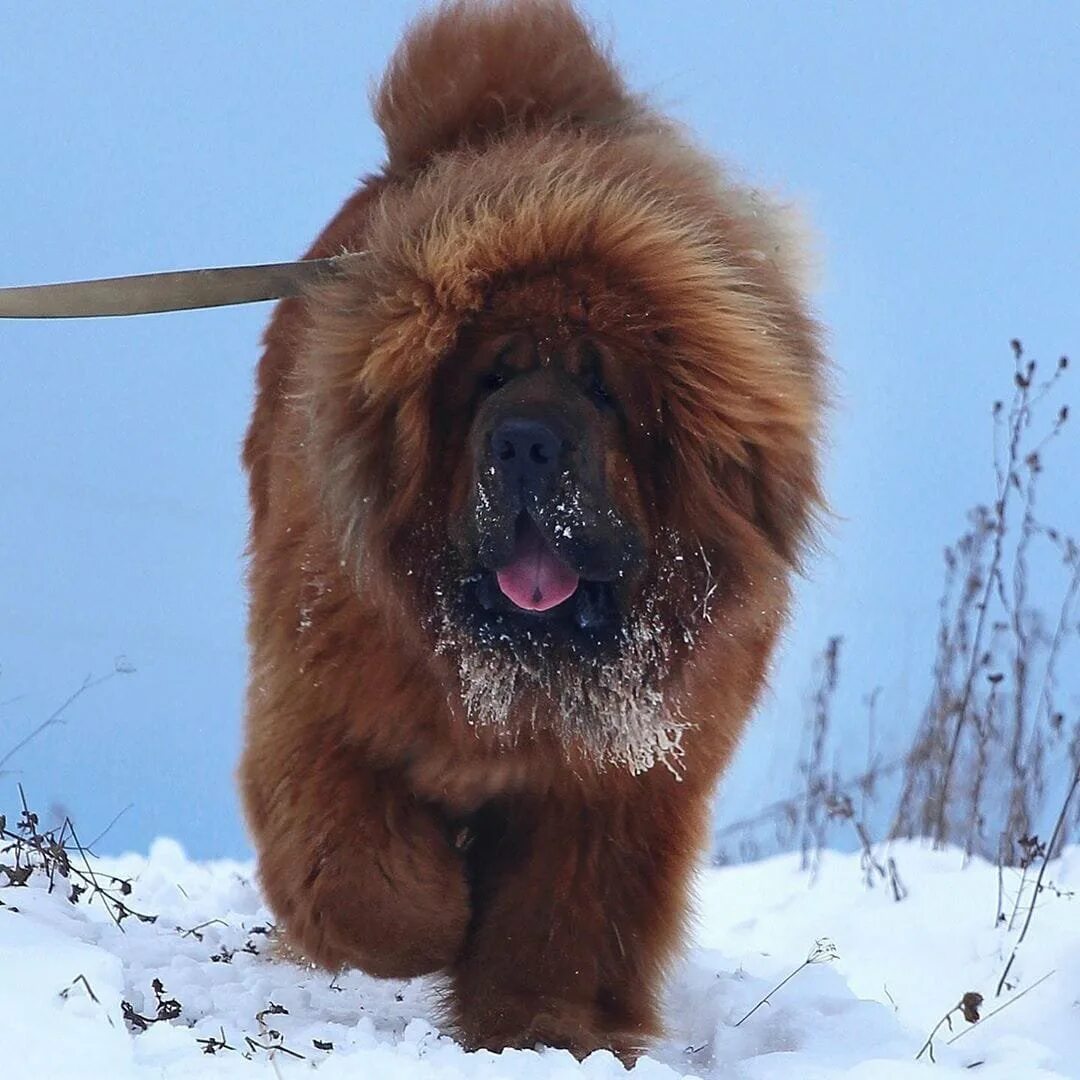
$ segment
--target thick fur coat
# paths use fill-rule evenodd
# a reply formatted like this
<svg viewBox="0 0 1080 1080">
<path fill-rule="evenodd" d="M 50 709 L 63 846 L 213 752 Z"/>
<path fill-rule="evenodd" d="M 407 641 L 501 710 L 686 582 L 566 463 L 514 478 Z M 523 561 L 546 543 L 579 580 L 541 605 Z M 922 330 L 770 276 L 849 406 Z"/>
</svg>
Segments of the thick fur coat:
<svg viewBox="0 0 1080 1080">
<path fill-rule="evenodd" d="M 580 1054 L 608 1046 L 628 1059 L 660 1030 L 658 992 L 684 932 L 689 878 L 705 841 L 710 796 L 759 695 L 818 503 L 817 454 L 825 366 L 817 328 L 800 289 L 800 264 L 781 216 L 632 93 L 569 5 L 559 0 L 447 4 L 410 28 L 378 90 L 374 109 L 389 148 L 385 168 L 364 181 L 308 252 L 311 258 L 366 251 L 350 272 L 279 305 L 268 330 L 245 457 L 251 490 L 251 672 L 241 785 L 264 888 L 292 947 L 315 962 L 397 978 L 439 972 L 445 979 L 448 1024 L 469 1047 L 560 1045 Z"/>
</svg>

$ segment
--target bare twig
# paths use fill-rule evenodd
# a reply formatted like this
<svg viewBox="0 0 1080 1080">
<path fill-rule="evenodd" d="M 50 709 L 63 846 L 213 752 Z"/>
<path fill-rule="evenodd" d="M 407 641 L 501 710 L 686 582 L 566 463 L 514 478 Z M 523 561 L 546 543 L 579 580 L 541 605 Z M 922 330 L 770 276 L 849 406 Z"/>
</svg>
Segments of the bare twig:
<svg viewBox="0 0 1080 1080">
<path fill-rule="evenodd" d="M 754 814 L 729 823 L 714 831 L 713 836 L 717 840 L 744 833 L 777 820 L 790 817 L 798 808 L 802 800 L 802 795 L 774 801 Z M 902 771 L 908 763 L 907 757 L 900 757 L 883 764 L 874 766 L 869 772 L 865 772 L 837 781 L 833 786 L 836 791 L 853 791 Z"/>
<path fill-rule="evenodd" d="M 975 630 L 969 653 L 969 662 L 956 715 L 956 719 L 936 797 L 937 802 L 932 834 L 935 846 L 943 847 L 948 839 L 947 814 L 951 783 L 962 733 L 969 718 L 972 695 L 983 654 L 982 646 L 990 604 L 991 593 L 998 580 L 1004 555 L 1004 542 L 1009 504 L 1014 486 L 1011 482 L 1021 455 L 1020 445 L 1023 434 L 1030 422 L 1030 387 L 1035 365 L 1030 361 L 1024 369 L 1019 365 L 1023 354 L 1019 341 L 1014 340 L 1013 345 L 1017 366 L 1015 381 L 1016 391 L 1009 421 L 1008 455 L 1003 470 L 999 470 L 998 493 L 994 508 L 993 529 L 993 549 L 981 596 L 978 603 Z"/>
<path fill-rule="evenodd" d="M 116 677 L 117 675 L 134 673 L 134 669 L 124 658 L 117 660 L 112 671 L 95 679 L 89 674 L 85 677 L 81 685 L 72 693 L 44 720 L 3 755 L 0 759 L 0 775 L 5 774 L 4 766 L 19 752 L 50 727 L 66 722 L 64 715 L 67 709 L 84 694 Z"/>
<path fill-rule="evenodd" d="M 76 985 L 81 983 L 90 999 L 96 1004 L 100 1004 L 100 1001 L 84 974 L 79 974 L 72 981 L 69 986 L 60 991 L 59 996 L 66 1000 Z"/>
<path fill-rule="evenodd" d="M 128 803 L 115 815 L 101 832 L 91 840 L 87 846 L 87 850 L 93 852 L 93 848 L 109 833 L 122 817 L 134 807 L 134 803 Z"/>
<path fill-rule="evenodd" d="M 999 927 L 1005 921 L 1004 908 L 1004 857 L 1003 850 L 1005 842 L 1005 838 L 1003 834 L 999 839 L 999 851 L 997 863 L 997 903 L 994 924 L 995 928 Z"/>
<path fill-rule="evenodd" d="M 949 1045 L 954 1043 L 975 1028 L 981 1025 L 1035 989 L 1054 975 L 1056 971 L 1052 970 L 1022 991 L 1012 996 L 999 1006 L 984 1016 L 969 1027 L 965 1028 L 948 1040 Z"/>
<path fill-rule="evenodd" d="M 177 927 L 181 937 L 186 937 L 191 936 L 201 942 L 203 938 L 200 931 L 209 926 L 214 925 L 221 925 L 226 927 L 230 926 L 226 921 L 220 918 L 212 918 L 185 930 Z"/>
<path fill-rule="evenodd" d="M 932 1062 L 936 1061 L 934 1054 L 933 1041 L 939 1030 L 946 1025 L 952 1030 L 952 1015 L 958 1012 L 971 1024 L 977 1024 L 980 1018 L 979 1011 L 983 1001 L 982 995 L 972 990 L 963 995 L 959 1002 L 946 1012 L 932 1030 L 915 1057 L 916 1062 L 927 1054 Z"/>
<path fill-rule="evenodd" d="M 1080 766 L 1076 770 L 1062 804 L 1050 842 L 1046 845 L 1025 920 L 1019 936 L 1013 948 L 996 990 L 995 996 L 1000 997 L 1013 964 L 1030 927 L 1036 907 L 1036 902 L 1043 887 L 1042 882 L 1053 851 L 1055 850 L 1059 837 L 1064 828 L 1069 806 L 1075 793 L 1080 786 Z"/>
<path fill-rule="evenodd" d="M 802 870 L 810 869 L 815 877 L 820 863 L 821 850 L 824 846 L 828 819 L 826 805 L 831 785 L 824 766 L 832 709 L 832 702 L 839 679 L 839 655 L 842 639 L 838 636 L 831 637 L 818 661 L 821 673 L 813 698 L 813 706 L 809 721 L 810 738 L 807 758 L 802 768 L 805 778 L 805 787 L 802 819 L 803 825 L 800 844 Z M 810 850 L 814 850 L 814 861 L 811 867 Z"/>
<path fill-rule="evenodd" d="M 908 890 L 900 877 L 896 862 L 894 857 L 890 856 L 887 861 L 888 878 L 895 902 L 902 902 L 908 895 Z"/>
<path fill-rule="evenodd" d="M 822 938 L 817 941 L 805 960 L 782 980 L 733 1026 L 740 1026 L 763 1006 L 770 1003 L 773 996 L 798 974 L 807 967 L 814 964 L 831 962 L 839 958 L 836 948 L 832 941 L 826 938 Z"/>
</svg>

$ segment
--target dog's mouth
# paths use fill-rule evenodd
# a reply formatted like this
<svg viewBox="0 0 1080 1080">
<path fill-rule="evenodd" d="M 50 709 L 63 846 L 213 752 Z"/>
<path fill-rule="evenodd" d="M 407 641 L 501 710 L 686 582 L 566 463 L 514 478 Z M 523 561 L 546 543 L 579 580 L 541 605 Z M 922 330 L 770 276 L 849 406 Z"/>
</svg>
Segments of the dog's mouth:
<svg viewBox="0 0 1080 1080">
<path fill-rule="evenodd" d="M 524 634 L 540 633 L 546 640 L 550 634 L 575 640 L 603 635 L 618 628 L 620 609 L 614 581 L 591 578 L 553 546 L 529 514 L 522 511 L 515 522 L 512 543 L 507 543 L 507 553 L 498 558 L 486 559 L 463 581 L 466 610 L 473 612 L 470 620 L 484 639 L 515 639 Z"/>
<path fill-rule="evenodd" d="M 581 583 L 580 575 L 557 554 L 528 515 L 522 513 L 517 522 L 514 546 L 509 561 L 494 572 L 499 590 L 517 609 L 529 612 L 546 612 L 564 603 L 576 593 Z"/>
</svg>

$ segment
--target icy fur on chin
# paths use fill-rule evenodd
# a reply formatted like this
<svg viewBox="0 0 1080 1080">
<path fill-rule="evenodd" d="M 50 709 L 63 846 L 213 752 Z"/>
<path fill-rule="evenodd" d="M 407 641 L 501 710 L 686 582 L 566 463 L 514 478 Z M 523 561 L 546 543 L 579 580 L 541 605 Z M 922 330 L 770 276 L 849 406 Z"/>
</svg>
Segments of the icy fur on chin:
<svg viewBox="0 0 1080 1080">
<path fill-rule="evenodd" d="M 662 688 L 670 665 L 670 645 L 665 625 L 655 606 L 654 596 L 639 600 L 637 613 L 624 627 L 614 656 L 571 658 L 560 663 L 537 662 L 507 649 L 478 644 L 453 618 L 447 605 L 443 605 L 436 652 L 457 656 L 462 700 L 469 723 L 492 732 L 507 746 L 514 745 L 522 729 L 538 727 L 537 698 L 548 701 L 544 725 L 564 742 L 577 745 L 599 768 L 625 767 L 635 776 L 662 762 L 674 775 L 679 775 L 683 733 L 691 726 Z M 534 704 L 523 716 L 520 703 L 529 700 Z M 685 628 L 685 641 L 692 641 L 692 630 Z M 534 656 L 542 656 L 542 647 L 537 646 Z M 670 570 L 661 577 L 671 580 Z"/>
</svg>

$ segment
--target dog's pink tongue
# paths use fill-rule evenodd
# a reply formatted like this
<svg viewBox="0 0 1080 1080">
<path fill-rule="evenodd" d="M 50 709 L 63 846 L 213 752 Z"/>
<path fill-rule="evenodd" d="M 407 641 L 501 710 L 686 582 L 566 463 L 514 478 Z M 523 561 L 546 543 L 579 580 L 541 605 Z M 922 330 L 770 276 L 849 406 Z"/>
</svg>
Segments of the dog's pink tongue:
<svg viewBox="0 0 1080 1080">
<path fill-rule="evenodd" d="M 530 611 L 545 611 L 556 606 L 574 594 L 580 578 L 555 555 L 531 521 L 519 532 L 511 562 L 497 573 L 497 580 L 502 593 L 518 607 Z"/>
</svg>

